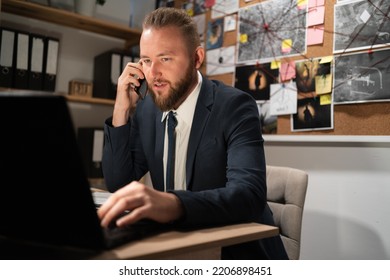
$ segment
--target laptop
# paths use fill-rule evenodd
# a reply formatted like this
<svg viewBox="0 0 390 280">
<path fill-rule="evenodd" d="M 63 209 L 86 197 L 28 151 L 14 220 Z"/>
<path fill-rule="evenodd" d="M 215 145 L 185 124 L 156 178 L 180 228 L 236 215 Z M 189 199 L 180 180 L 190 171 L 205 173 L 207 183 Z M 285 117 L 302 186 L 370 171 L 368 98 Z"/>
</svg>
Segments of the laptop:
<svg viewBox="0 0 390 280">
<path fill-rule="evenodd" d="M 0 209 L 0 235 L 6 242 L 0 243 L 0 252 L 5 243 L 9 244 L 9 240 L 26 242 L 43 245 L 81 248 L 94 251 L 99 251 L 116 247 L 132 240 L 141 238 L 161 231 L 162 226 L 152 222 L 143 221 L 138 224 L 124 228 L 102 229 L 96 211 L 96 207 L 78 147 L 75 129 L 65 97 L 58 95 L 38 94 L 8 94 L 0 92 L 0 118 L 1 122 L 0 153 L 1 196 Z"/>
</svg>

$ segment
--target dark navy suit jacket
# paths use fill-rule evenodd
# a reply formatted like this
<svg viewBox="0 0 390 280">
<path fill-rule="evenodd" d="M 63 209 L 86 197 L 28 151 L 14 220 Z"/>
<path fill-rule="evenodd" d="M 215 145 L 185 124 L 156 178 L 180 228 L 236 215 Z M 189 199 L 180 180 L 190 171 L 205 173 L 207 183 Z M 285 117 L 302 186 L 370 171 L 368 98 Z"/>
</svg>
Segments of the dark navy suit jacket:
<svg viewBox="0 0 390 280">
<path fill-rule="evenodd" d="M 244 222 L 256 222 L 273 225 L 272 214 L 267 204 L 266 175 L 266 167 L 258 108 L 252 96 L 218 81 L 211 81 L 204 77 L 194 115 L 189 141 L 186 165 L 187 191 L 173 191 L 182 202 L 186 215 L 177 223 L 181 226 L 212 226 Z M 165 124 L 161 122 L 162 113 L 154 104 L 149 95 L 144 100 L 138 102 L 136 111 L 130 122 L 122 127 L 112 128 L 112 118 L 107 119 L 105 125 L 105 140 L 103 156 L 103 172 L 109 191 L 113 192 L 134 180 L 139 180 L 149 171 L 154 189 L 164 191 L 163 155 Z M 288 258 L 281 240 L 278 236 L 243 244 L 223 248 L 222 257 L 226 259 L 284 259 Z"/>
</svg>

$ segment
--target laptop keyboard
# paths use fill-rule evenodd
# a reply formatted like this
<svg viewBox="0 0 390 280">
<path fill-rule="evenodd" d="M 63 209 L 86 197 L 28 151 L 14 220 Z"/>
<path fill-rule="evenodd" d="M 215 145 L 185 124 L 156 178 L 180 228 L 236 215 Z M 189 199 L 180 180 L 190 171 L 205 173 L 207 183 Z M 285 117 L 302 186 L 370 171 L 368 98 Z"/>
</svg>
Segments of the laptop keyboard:
<svg viewBox="0 0 390 280">
<path fill-rule="evenodd" d="M 123 244 L 134 240 L 138 240 L 142 238 L 156 234 L 167 230 L 169 226 L 155 222 L 151 220 L 144 219 L 134 224 L 122 227 L 117 227 L 115 223 L 117 219 L 129 213 L 128 212 L 124 212 L 111 222 L 107 228 L 103 228 L 103 232 L 106 243 L 106 247 L 111 248 L 116 247 Z M 107 192 L 92 191 L 92 193 L 96 209 L 97 210 L 105 201 L 111 194 Z"/>
<path fill-rule="evenodd" d="M 111 226 L 103 229 L 104 234 L 106 239 L 107 247 L 112 248 L 128 242 L 130 241 L 137 240 L 153 235 L 157 234 L 164 231 L 168 229 L 168 227 L 162 224 L 157 223 L 153 221 L 147 220 L 142 220 L 134 224 L 122 227 Z"/>
</svg>

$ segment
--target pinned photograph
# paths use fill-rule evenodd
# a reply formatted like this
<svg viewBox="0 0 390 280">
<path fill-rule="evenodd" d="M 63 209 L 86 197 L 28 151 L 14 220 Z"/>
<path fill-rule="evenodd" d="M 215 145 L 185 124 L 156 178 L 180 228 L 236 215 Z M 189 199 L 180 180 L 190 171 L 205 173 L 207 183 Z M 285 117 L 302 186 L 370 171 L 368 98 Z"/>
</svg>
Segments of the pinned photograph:
<svg viewBox="0 0 390 280">
<path fill-rule="evenodd" d="M 238 16 L 238 29 L 239 35 L 237 55 L 238 55 L 237 62 L 248 63 L 260 60 L 260 62 L 280 57 L 291 56 L 306 52 L 306 18 L 307 14 L 306 9 L 297 9 L 297 1 L 285 0 L 274 0 L 272 1 L 264 1 L 260 3 L 240 8 Z"/>
<path fill-rule="evenodd" d="M 297 106 L 297 113 L 291 116 L 291 123 L 292 131 L 322 130 L 333 129 L 333 105 L 328 103 L 324 104 L 321 103 L 321 98 L 313 98 L 299 99 Z"/>
<path fill-rule="evenodd" d="M 272 115 L 270 109 L 270 101 L 256 101 L 260 117 L 261 123 L 261 129 L 263 134 L 277 134 L 277 117 L 276 115 Z"/>
<path fill-rule="evenodd" d="M 235 74 L 235 82 L 234 86 L 244 91 L 249 93 L 257 100 L 270 100 L 270 85 L 277 82 L 279 73 L 279 69 L 271 69 L 271 63 L 264 63 L 266 64 L 245 65 L 236 67 Z"/>
<path fill-rule="evenodd" d="M 298 61 L 296 63 L 296 79 L 298 94 L 298 99 L 313 98 L 320 94 L 323 94 L 331 92 L 332 81 L 331 62 L 321 63 L 327 58 L 320 58 L 318 59 L 313 59 Z"/>
<path fill-rule="evenodd" d="M 389 13 L 389 1 L 377 0 L 366 1 L 367 0 L 354 1 L 336 4 L 334 8 L 334 53 L 344 52 L 347 50 L 351 50 L 368 49 L 390 45 L 390 21 L 388 13 Z"/>
<path fill-rule="evenodd" d="M 280 115 L 293 114 L 297 112 L 297 88 L 295 82 L 291 82 L 289 83 L 285 83 L 271 84 L 270 108 L 271 114 L 274 115 Z"/>
<path fill-rule="evenodd" d="M 205 37 L 206 21 L 206 14 L 201 14 L 199 15 L 193 16 L 192 18 L 197 27 L 198 32 L 199 36 L 201 42 L 203 42 Z"/>
<path fill-rule="evenodd" d="M 363 52 L 348 55 L 336 56 L 334 59 L 334 86 L 333 90 L 334 98 L 334 104 L 358 103 L 367 102 L 390 101 L 390 50 L 379 50 L 371 53 Z"/>
<path fill-rule="evenodd" d="M 216 49 L 207 51 L 206 58 L 207 56 L 206 69 L 206 73 L 208 76 L 229 73 L 233 73 L 235 69 L 235 61 L 234 63 L 235 55 L 235 46 L 228 46 L 230 47 Z"/>
<path fill-rule="evenodd" d="M 224 24 L 224 18 L 220 18 L 216 20 L 212 20 L 208 22 L 207 33 L 206 48 L 207 50 L 214 49 L 222 47 L 223 42 Z"/>
</svg>

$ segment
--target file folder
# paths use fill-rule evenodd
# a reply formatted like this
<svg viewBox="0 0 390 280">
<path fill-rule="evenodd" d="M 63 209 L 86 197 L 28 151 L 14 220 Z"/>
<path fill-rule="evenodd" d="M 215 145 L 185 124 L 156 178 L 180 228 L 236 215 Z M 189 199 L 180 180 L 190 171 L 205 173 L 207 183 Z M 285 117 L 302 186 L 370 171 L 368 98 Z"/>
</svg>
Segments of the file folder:
<svg viewBox="0 0 390 280">
<path fill-rule="evenodd" d="M 13 88 L 22 89 L 29 89 L 29 63 L 30 59 L 29 44 L 29 34 L 18 31 L 17 30 L 15 44 L 16 44 L 15 53 L 15 64 L 13 84 Z"/>
<path fill-rule="evenodd" d="M 121 71 L 123 71 L 126 66 L 128 62 L 133 62 L 133 56 L 128 55 L 124 54 L 123 56 L 122 54 L 122 58 Z"/>
<path fill-rule="evenodd" d="M 44 37 L 37 34 L 30 34 L 30 51 L 31 49 L 30 64 L 29 89 L 34 90 L 43 90 L 43 81 L 44 59 Z"/>
<path fill-rule="evenodd" d="M 46 37 L 45 39 L 44 60 L 44 65 L 43 86 L 43 90 L 46 91 L 55 91 L 56 84 L 57 68 L 59 48 L 59 40 L 55 38 Z"/>
<path fill-rule="evenodd" d="M 112 55 L 111 53 L 111 82 L 115 89 L 115 91 L 112 96 L 114 99 L 116 95 L 117 81 L 121 73 L 121 55 L 117 53 L 113 53 Z"/>
<path fill-rule="evenodd" d="M 115 99 L 117 86 L 117 81 L 122 71 L 122 60 L 123 52 L 120 50 L 110 50 L 99 55 L 94 58 L 94 74 L 93 83 L 94 81 L 93 90 L 93 95 L 94 97 L 110 99 Z"/>
<path fill-rule="evenodd" d="M 104 141 L 104 132 L 103 128 L 85 127 L 78 128 L 77 137 L 78 143 L 83 161 L 84 167 L 86 171 L 89 178 L 103 178 L 102 167 L 102 157 Z"/>
<path fill-rule="evenodd" d="M 5 28 L 0 28 L 0 43 L 1 41 L 0 48 L 0 87 L 5 87 L 10 88 L 13 86 L 14 62 L 15 35 L 15 31 Z"/>
</svg>

